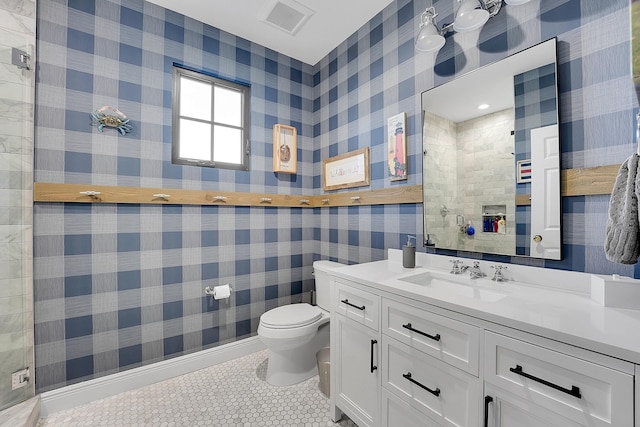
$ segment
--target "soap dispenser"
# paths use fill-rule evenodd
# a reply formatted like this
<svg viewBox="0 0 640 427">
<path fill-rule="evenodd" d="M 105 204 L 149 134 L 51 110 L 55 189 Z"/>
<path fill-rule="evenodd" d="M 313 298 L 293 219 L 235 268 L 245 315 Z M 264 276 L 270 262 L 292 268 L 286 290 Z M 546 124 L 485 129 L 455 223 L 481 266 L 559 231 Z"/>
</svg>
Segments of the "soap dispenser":
<svg viewBox="0 0 640 427">
<path fill-rule="evenodd" d="M 411 244 L 411 238 L 415 241 L 416 237 L 411 235 L 407 235 L 407 242 L 405 246 L 403 246 L 403 268 L 415 268 L 415 259 L 416 247 Z"/>
</svg>

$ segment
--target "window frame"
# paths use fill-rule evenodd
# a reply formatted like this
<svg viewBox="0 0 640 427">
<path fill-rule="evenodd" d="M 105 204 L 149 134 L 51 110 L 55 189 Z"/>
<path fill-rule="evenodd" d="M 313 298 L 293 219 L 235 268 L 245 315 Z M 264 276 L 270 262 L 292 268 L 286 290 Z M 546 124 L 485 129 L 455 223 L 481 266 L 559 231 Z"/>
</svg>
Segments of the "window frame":
<svg viewBox="0 0 640 427">
<path fill-rule="evenodd" d="M 223 79 L 203 72 L 181 67 L 174 63 L 172 75 L 173 84 L 172 89 L 172 164 L 186 165 L 245 171 L 249 171 L 250 149 L 250 86 L 244 84 Z M 185 118 L 203 123 L 211 124 L 211 160 L 193 159 L 180 157 L 180 121 L 182 117 L 180 113 L 180 89 L 182 77 L 192 79 L 212 86 L 211 107 L 211 117 L 209 121 L 192 118 L 184 115 Z M 217 162 L 212 159 L 216 142 L 214 138 L 215 125 L 236 129 L 240 129 L 242 136 L 242 163 Z M 241 116 L 241 127 L 235 126 L 214 122 L 215 86 L 240 92 L 242 96 Z"/>
</svg>

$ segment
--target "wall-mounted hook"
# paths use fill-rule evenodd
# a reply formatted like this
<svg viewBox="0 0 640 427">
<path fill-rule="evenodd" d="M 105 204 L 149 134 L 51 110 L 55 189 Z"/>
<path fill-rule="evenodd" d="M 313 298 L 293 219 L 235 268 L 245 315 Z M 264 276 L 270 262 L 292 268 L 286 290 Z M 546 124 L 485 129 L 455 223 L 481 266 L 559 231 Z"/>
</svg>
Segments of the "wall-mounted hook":
<svg viewBox="0 0 640 427">
<path fill-rule="evenodd" d="M 260 198 L 260 201 L 266 203 L 271 203 L 272 199 L 272 198 L 267 197 L 264 197 Z"/>
<path fill-rule="evenodd" d="M 100 198 L 98 196 L 102 193 L 98 191 L 82 191 L 78 193 L 80 194 L 91 198 L 91 200 L 96 201 L 100 200 Z"/>
<path fill-rule="evenodd" d="M 358 201 L 360 201 L 360 198 L 362 197 L 358 196 L 352 196 L 349 198 L 355 202 Z"/>
<path fill-rule="evenodd" d="M 159 193 L 157 194 L 153 194 L 153 197 L 157 199 L 161 199 L 168 200 L 170 196 L 169 194 Z"/>
<path fill-rule="evenodd" d="M 300 199 L 300 204 L 307 204 L 307 206 L 310 202 L 309 199 Z"/>
<path fill-rule="evenodd" d="M 330 201 L 330 199 L 326 198 L 321 200 L 323 204 L 328 204 Z"/>
</svg>

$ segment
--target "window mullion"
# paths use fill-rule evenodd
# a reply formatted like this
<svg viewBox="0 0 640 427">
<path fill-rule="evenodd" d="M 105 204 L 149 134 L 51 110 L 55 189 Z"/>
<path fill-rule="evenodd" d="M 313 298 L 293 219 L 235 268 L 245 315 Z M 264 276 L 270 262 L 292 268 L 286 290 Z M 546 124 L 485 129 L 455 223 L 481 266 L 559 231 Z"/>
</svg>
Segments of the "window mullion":
<svg viewBox="0 0 640 427">
<path fill-rule="evenodd" d="M 215 92 L 216 84 L 214 83 L 211 90 L 212 95 L 211 98 L 211 161 L 215 163 L 215 141 L 214 137 L 215 129 L 215 120 L 214 122 L 215 114 Z"/>
<path fill-rule="evenodd" d="M 212 124 L 220 127 L 224 127 L 232 129 L 243 130 L 243 128 L 242 126 L 238 126 L 222 123 L 215 122 L 211 122 Z"/>
<path fill-rule="evenodd" d="M 205 120 L 187 116 L 179 116 L 179 119 L 184 119 L 201 123 L 210 124 L 214 125 L 213 124 L 211 121 Z"/>
</svg>

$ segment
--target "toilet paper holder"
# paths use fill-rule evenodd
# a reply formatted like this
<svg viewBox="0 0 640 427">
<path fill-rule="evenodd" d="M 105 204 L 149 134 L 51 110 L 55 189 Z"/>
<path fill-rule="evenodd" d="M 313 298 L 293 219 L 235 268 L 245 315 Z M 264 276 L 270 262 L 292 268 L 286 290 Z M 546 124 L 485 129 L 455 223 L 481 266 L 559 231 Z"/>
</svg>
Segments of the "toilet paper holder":
<svg viewBox="0 0 640 427">
<path fill-rule="evenodd" d="M 215 298 L 215 287 L 210 286 L 206 286 L 204 290 L 204 293 L 209 296 L 211 296 Z M 229 287 L 229 291 L 233 293 L 233 289 L 230 285 Z"/>
</svg>

